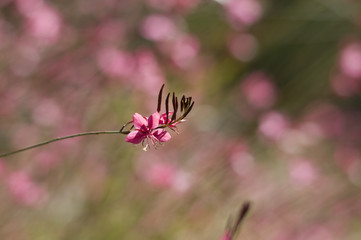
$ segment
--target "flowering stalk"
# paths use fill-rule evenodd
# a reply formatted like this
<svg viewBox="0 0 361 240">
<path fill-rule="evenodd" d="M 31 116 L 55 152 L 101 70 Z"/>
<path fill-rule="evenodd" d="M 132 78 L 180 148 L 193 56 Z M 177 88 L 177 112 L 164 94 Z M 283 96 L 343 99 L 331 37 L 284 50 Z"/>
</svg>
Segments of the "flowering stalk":
<svg viewBox="0 0 361 240">
<path fill-rule="evenodd" d="M 222 240 L 234 240 L 234 238 L 236 235 L 239 229 L 241 224 L 249 211 L 250 207 L 250 202 L 245 202 L 242 206 L 240 210 L 237 218 L 235 222 L 233 223 L 229 223 L 225 232 L 221 239 Z"/>
<path fill-rule="evenodd" d="M 176 125 L 182 121 L 188 114 L 191 110 L 194 104 L 191 97 L 187 98 L 183 95 L 180 105 L 182 114 L 177 120 L 176 116 L 178 109 L 178 100 L 173 92 L 173 112 L 169 112 L 169 92 L 166 101 L 166 113 L 160 115 L 163 87 L 164 89 L 164 83 L 159 91 L 157 111 L 148 118 L 144 117 L 137 113 L 133 114 L 133 120 L 124 125 L 119 131 L 97 131 L 87 132 L 56 138 L 7 153 L 0 154 L 0 157 L 4 157 L 8 156 L 55 142 L 71 138 L 91 135 L 112 134 L 127 134 L 126 141 L 135 144 L 147 142 L 144 151 L 151 145 L 155 146 L 171 139 L 171 135 L 164 129 L 168 127 L 172 130 L 176 131 Z M 124 129 L 132 123 L 132 126 L 127 130 Z M 131 129 L 135 128 L 135 130 Z"/>
<path fill-rule="evenodd" d="M 52 143 L 53 142 L 59 141 L 72 138 L 83 136 L 92 135 L 111 134 L 127 134 L 130 132 L 128 131 L 124 131 L 126 132 L 120 131 L 95 131 L 91 132 L 87 132 L 70 135 L 53 139 L 46 141 L 17 150 L 11 152 L 5 153 L 0 155 L 0 157 L 4 157 L 18 153 L 35 148 Z"/>
</svg>

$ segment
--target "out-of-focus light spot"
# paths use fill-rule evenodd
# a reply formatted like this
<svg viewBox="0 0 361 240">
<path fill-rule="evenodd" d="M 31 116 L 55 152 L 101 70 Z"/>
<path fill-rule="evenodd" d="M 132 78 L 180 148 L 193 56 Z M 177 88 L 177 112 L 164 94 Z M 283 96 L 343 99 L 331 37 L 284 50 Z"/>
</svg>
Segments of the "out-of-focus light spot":
<svg viewBox="0 0 361 240">
<path fill-rule="evenodd" d="M 331 80 L 331 84 L 332 88 L 336 94 L 342 97 L 349 97 L 354 95 L 361 91 L 361 81 L 360 81 L 356 79 L 341 75 L 336 75 L 338 76 L 334 76 Z"/>
<path fill-rule="evenodd" d="M 194 37 L 190 36 L 183 36 L 176 39 L 175 40 L 175 41 L 170 43 L 171 45 L 170 55 L 175 64 L 181 68 L 186 69 L 192 66 L 198 54 L 199 50 L 199 44 L 198 40 Z"/>
<path fill-rule="evenodd" d="M 246 175 L 253 169 L 254 165 L 254 160 L 253 156 L 249 153 L 245 151 L 239 151 L 231 154 L 230 159 L 231 165 L 234 171 L 240 176 L 244 176 Z"/>
<path fill-rule="evenodd" d="M 273 111 L 268 113 L 267 113 L 263 116 L 262 116 L 259 127 L 259 133 L 264 136 L 271 139 L 272 140 L 277 141 L 281 139 L 282 135 L 286 132 L 290 125 L 290 122 L 288 118 L 282 114 L 278 112 Z"/>
<path fill-rule="evenodd" d="M 56 42 L 59 36 L 61 28 L 61 20 L 60 15 L 53 9 L 48 7 L 44 7 L 29 16 L 28 17 L 28 30 L 30 34 L 47 44 Z"/>
<path fill-rule="evenodd" d="M 343 132 L 345 125 L 345 118 L 338 108 L 332 105 L 328 104 L 323 104 L 323 103 L 316 106 L 311 109 L 310 110 L 308 114 L 306 114 L 308 120 L 313 122 L 318 125 L 322 132 L 323 137 L 324 136 L 331 137 L 335 137 L 340 136 Z"/>
<path fill-rule="evenodd" d="M 250 105 L 258 109 L 263 109 L 271 107 L 275 103 L 276 99 L 276 91 L 275 87 L 268 76 L 261 72 L 255 72 L 246 77 L 241 84 L 241 90 L 247 101 Z"/>
<path fill-rule="evenodd" d="M 189 174 L 182 170 L 178 168 L 174 165 L 169 163 L 158 161 L 154 159 L 152 162 L 145 162 L 141 163 L 138 167 L 139 173 L 144 180 L 149 184 L 157 188 L 169 189 L 179 193 L 184 193 L 188 191 L 191 185 L 190 178 Z M 151 159 L 155 156 L 150 156 Z"/>
<path fill-rule="evenodd" d="M 143 22 L 140 30 L 143 37 L 150 40 L 157 41 L 162 41 L 169 40 L 175 37 L 177 33 L 176 27 L 174 23 L 169 17 L 162 15 L 151 15 L 147 17 L 146 17 Z"/>
<path fill-rule="evenodd" d="M 357 42 L 355 42 L 349 44 L 342 49 L 340 59 L 340 66 L 343 73 L 348 76 L 354 78 L 361 78 L 361 43 Z"/>
<path fill-rule="evenodd" d="M 291 163 L 290 169 L 289 171 L 292 183 L 297 186 L 303 187 L 306 186 L 310 185 L 316 178 L 318 174 L 316 170 L 312 164 L 306 159 L 298 159 L 294 161 L 296 162 Z"/>
<path fill-rule="evenodd" d="M 246 26 L 249 26 L 253 24 L 258 21 L 261 17 L 263 12 L 262 7 L 258 1 L 256 0 L 230 0 L 232 1 L 227 1 L 225 4 L 228 15 L 231 20 L 236 22 L 241 23 Z"/>
<path fill-rule="evenodd" d="M 97 55 L 97 61 L 99 66 L 104 73 L 112 77 L 129 77 L 133 74 L 135 66 L 135 62 L 133 56 L 129 53 L 118 50 L 114 48 L 106 48 L 101 50 L 100 50 Z"/>
<path fill-rule="evenodd" d="M 232 37 L 229 42 L 228 45 L 229 50 L 234 57 L 239 60 L 243 62 L 247 62 L 252 60 L 256 55 L 258 51 L 258 42 L 256 38 L 250 34 L 239 34 L 239 35 Z"/>
<path fill-rule="evenodd" d="M 288 153 L 294 154 L 299 153 L 303 150 L 303 147 L 308 144 L 307 143 L 308 137 L 302 132 L 298 130 L 289 130 L 284 133 L 281 138 L 280 145 L 281 149 Z"/>
<path fill-rule="evenodd" d="M 159 86 L 161 86 L 165 81 L 162 70 L 159 65 L 157 60 L 152 51 L 148 50 L 141 50 L 135 53 L 136 69 L 134 76 L 132 78 L 136 87 L 146 93 L 150 95 L 157 95 L 159 90 Z"/>
<path fill-rule="evenodd" d="M 36 123 L 40 125 L 49 127 L 58 125 L 60 123 L 62 115 L 62 111 L 58 104 L 52 100 L 49 99 L 47 100 L 42 99 L 35 108 L 32 115 L 33 119 Z"/>
<path fill-rule="evenodd" d="M 39 40 L 43 43 L 48 44 L 52 44 L 56 42 L 60 34 L 62 23 L 61 17 L 59 13 L 52 7 L 48 6 L 44 1 L 40 0 L 17 0 L 16 2 L 19 12 L 25 16 L 27 22 L 27 26 L 26 31 Z"/>
<path fill-rule="evenodd" d="M 21 204 L 28 206 L 34 206 L 42 203 L 47 199 L 47 195 L 44 189 L 36 184 L 31 179 L 28 174 L 22 171 L 18 171 L 13 173 L 9 175 L 7 181 L 7 185 L 8 189 L 15 201 Z"/>
</svg>

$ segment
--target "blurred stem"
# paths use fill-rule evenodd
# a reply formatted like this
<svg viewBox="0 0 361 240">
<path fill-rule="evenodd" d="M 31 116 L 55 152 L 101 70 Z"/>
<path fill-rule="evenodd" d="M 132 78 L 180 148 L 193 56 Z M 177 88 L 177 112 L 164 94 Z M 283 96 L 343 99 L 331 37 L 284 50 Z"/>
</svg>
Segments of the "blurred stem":
<svg viewBox="0 0 361 240">
<path fill-rule="evenodd" d="M 53 142 L 64 140 L 66 139 L 78 137 L 90 135 L 112 134 L 128 134 L 129 132 L 130 131 L 125 131 L 119 130 L 117 131 L 96 131 L 80 133 L 72 135 L 56 138 L 37 144 L 33 145 L 14 151 L 6 153 L 0 155 L 0 157 L 4 157 L 18 153 L 35 148 L 52 143 Z"/>
</svg>

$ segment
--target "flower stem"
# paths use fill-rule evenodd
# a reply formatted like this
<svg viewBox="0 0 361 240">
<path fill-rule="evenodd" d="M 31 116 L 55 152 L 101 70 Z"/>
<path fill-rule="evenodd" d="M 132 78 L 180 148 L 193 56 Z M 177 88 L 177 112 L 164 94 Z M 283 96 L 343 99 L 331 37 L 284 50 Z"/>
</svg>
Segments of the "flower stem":
<svg viewBox="0 0 361 240">
<path fill-rule="evenodd" d="M 46 141 L 33 145 L 20 149 L 10 152 L 2 154 L 0 154 L 0 157 L 4 157 L 18 153 L 35 148 L 52 143 L 53 142 L 59 141 L 67 139 L 72 138 L 83 136 L 92 135 L 111 134 L 126 134 L 130 132 L 126 131 L 121 131 L 117 130 L 119 131 L 96 131 L 80 133 L 72 135 L 61 137 L 56 138 Z"/>
</svg>

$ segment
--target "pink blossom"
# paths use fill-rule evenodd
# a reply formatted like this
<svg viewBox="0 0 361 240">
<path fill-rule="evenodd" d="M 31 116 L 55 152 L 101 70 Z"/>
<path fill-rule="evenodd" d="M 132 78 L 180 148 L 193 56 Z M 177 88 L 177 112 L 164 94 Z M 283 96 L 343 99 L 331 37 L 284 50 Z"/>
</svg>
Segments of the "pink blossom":
<svg viewBox="0 0 361 240">
<path fill-rule="evenodd" d="M 361 43 L 357 42 L 356 43 L 352 43 L 348 45 L 344 48 L 342 50 L 340 58 L 340 66 L 343 73 L 348 76 L 354 78 L 360 78 L 361 76 Z"/>
<path fill-rule="evenodd" d="M 32 206 L 36 205 L 40 203 L 44 200 L 46 199 L 46 193 L 44 189 L 34 183 L 29 176 L 29 175 L 24 172 L 20 171 L 11 174 L 8 179 L 7 183 L 8 189 L 12 195 L 15 201 L 16 201 L 27 206 Z"/>
<path fill-rule="evenodd" d="M 262 8 L 260 4 L 257 0 L 232 0 L 226 3 L 226 9 L 231 20 L 234 20 L 247 26 L 251 25 L 258 21 L 260 18 L 262 14 Z"/>
<path fill-rule="evenodd" d="M 176 35 L 177 30 L 175 25 L 171 19 L 165 16 L 161 15 L 151 15 L 146 18 L 143 22 L 141 29 L 141 34 L 146 38 L 150 40 L 157 41 L 161 41 L 168 40 L 172 38 Z"/>
<path fill-rule="evenodd" d="M 168 122 L 167 119 L 167 115 L 168 114 L 164 113 L 160 116 L 159 123 L 159 124 L 163 125 L 168 124 L 171 122 L 171 117 L 172 119 L 173 112 L 169 112 L 168 115 Z M 174 130 L 177 130 L 176 125 L 180 123 L 182 121 L 177 121 L 177 122 L 170 124 L 168 127 Z"/>
<path fill-rule="evenodd" d="M 127 136 L 125 140 L 128 142 L 135 144 L 139 144 L 141 141 L 144 145 L 144 140 L 148 141 L 144 149 L 146 151 L 150 144 L 154 146 L 161 143 L 161 142 L 165 142 L 171 139 L 171 135 L 166 131 L 162 129 L 158 129 L 160 116 L 157 111 L 148 118 L 144 117 L 136 112 L 133 116 L 133 124 L 136 130 L 131 131 Z"/>
<path fill-rule="evenodd" d="M 241 85 L 241 90 L 249 104 L 258 109 L 263 109 L 271 107 L 275 103 L 276 99 L 276 91 L 275 87 L 268 76 L 262 72 L 255 72 L 246 77 L 243 81 Z"/>
</svg>

